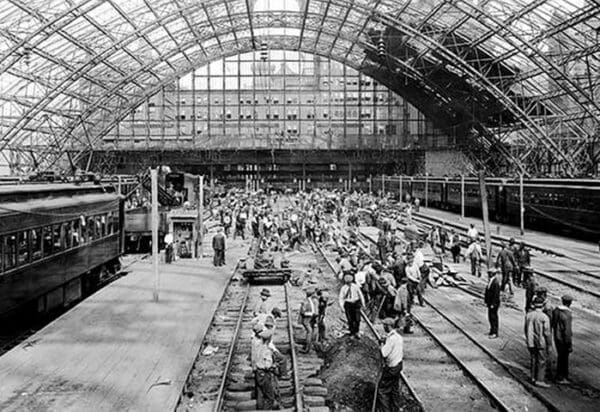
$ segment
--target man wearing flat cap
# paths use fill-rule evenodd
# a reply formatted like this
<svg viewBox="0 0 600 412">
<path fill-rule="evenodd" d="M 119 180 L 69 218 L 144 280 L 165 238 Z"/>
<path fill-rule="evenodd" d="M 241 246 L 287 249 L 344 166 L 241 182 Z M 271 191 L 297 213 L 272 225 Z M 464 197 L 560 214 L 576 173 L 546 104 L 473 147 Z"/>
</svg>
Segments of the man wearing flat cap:
<svg viewBox="0 0 600 412">
<path fill-rule="evenodd" d="M 271 303 L 269 299 L 271 295 L 270 290 L 266 288 L 263 288 L 260 293 L 261 300 L 256 307 L 254 311 L 253 315 L 256 316 L 260 313 L 270 314 L 272 311 L 272 307 Z"/>
<path fill-rule="evenodd" d="M 527 313 L 525 319 L 525 326 L 524 330 L 527 345 L 530 355 L 530 370 L 532 382 L 537 386 L 546 388 L 550 386 L 544 380 L 549 351 L 551 347 L 551 342 L 550 321 L 547 315 L 542 311 L 544 302 L 539 296 L 533 300 L 532 305 L 534 310 Z"/>
<path fill-rule="evenodd" d="M 494 268 L 490 268 L 488 271 L 489 280 L 485 290 L 484 301 L 488 309 L 488 318 L 490 325 L 490 330 L 488 334 L 490 339 L 494 339 L 498 337 L 498 329 L 499 323 L 498 314 L 500 303 L 500 282 L 498 278 L 498 270 Z"/>
<path fill-rule="evenodd" d="M 560 384 L 565 384 L 569 383 L 569 355 L 572 350 L 572 313 L 570 308 L 573 298 L 569 295 L 564 295 L 561 299 L 562 303 L 553 310 L 551 322 L 554 335 L 554 340 L 557 353 L 557 368 L 556 381 Z"/>
<path fill-rule="evenodd" d="M 379 410 L 383 412 L 395 412 L 401 410 L 400 386 L 400 379 L 403 366 L 403 338 L 395 328 L 395 319 L 391 318 L 384 318 L 382 321 L 386 335 L 385 339 L 382 343 L 381 352 L 384 362 L 383 369 L 378 387 L 378 396 Z"/>
</svg>

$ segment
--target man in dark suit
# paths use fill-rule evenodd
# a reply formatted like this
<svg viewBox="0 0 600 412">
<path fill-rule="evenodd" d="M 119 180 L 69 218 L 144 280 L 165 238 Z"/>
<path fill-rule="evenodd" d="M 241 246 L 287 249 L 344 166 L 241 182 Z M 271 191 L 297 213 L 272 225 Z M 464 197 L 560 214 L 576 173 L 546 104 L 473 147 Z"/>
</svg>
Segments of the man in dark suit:
<svg viewBox="0 0 600 412">
<path fill-rule="evenodd" d="M 499 270 L 491 267 L 488 271 L 489 280 L 486 287 L 484 299 L 485 303 L 488 308 L 488 317 L 490 325 L 490 331 L 488 335 L 490 339 L 496 339 L 498 336 L 498 327 L 499 321 L 498 316 L 498 312 L 500 304 L 500 283 L 497 275 Z"/>
<path fill-rule="evenodd" d="M 222 226 L 218 230 L 217 234 L 213 236 L 212 242 L 212 246 L 214 251 L 214 255 L 213 262 L 214 266 L 220 266 L 225 265 L 225 246 L 226 248 L 225 242 L 226 242 Z"/>
</svg>

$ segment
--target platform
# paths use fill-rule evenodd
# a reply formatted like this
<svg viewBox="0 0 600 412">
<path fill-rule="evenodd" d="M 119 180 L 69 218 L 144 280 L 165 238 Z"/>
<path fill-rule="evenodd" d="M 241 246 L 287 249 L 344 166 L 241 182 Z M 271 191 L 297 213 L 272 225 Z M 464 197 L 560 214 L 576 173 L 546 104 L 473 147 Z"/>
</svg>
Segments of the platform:
<svg viewBox="0 0 600 412">
<path fill-rule="evenodd" d="M 520 235 L 520 228 L 515 226 L 491 222 L 492 234 L 498 234 L 502 236 L 525 240 L 527 242 L 552 250 L 559 252 L 571 258 L 585 263 L 598 271 L 600 267 L 600 253 L 598 244 L 556 235 L 550 235 L 547 233 L 530 230 L 526 227 L 524 235 Z M 427 208 L 421 207 L 419 212 L 414 214 L 414 216 L 432 217 L 456 224 L 466 225 L 466 229 L 472 222 L 481 234 L 483 232 L 483 226 L 481 218 L 467 216 L 463 218 L 458 214 L 433 208 Z M 585 270 L 592 269 L 586 267 Z"/>
<path fill-rule="evenodd" d="M 183 259 L 168 265 L 161 264 L 161 285 L 159 302 L 153 302 L 153 277 L 149 259 L 133 263 L 128 274 L 100 290 L 18 346 L 0 358 L 0 410 L 5 411 L 117 411 L 173 411 L 221 296 L 239 258 L 247 254 L 249 241 L 228 241 L 227 265 L 219 268 L 212 267 L 212 256 L 199 260 Z"/>
</svg>

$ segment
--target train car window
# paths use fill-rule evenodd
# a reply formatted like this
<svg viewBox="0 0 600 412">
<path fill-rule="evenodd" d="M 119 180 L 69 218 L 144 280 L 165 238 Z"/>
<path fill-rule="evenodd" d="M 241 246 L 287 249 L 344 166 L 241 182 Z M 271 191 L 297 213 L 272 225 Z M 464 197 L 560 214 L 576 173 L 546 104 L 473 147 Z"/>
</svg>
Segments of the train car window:
<svg viewBox="0 0 600 412">
<path fill-rule="evenodd" d="M 5 270 L 6 270 L 16 267 L 17 243 L 17 239 L 16 234 L 9 234 L 4 237 L 4 266 Z"/>
<path fill-rule="evenodd" d="M 62 224 L 58 224 L 53 226 L 53 249 L 54 253 L 60 252 L 60 251 L 64 249 L 63 238 L 64 240 L 64 235 L 62 229 Z"/>
<path fill-rule="evenodd" d="M 107 216 L 108 215 L 104 214 L 100 216 L 100 218 L 101 232 L 103 237 L 107 236 L 108 234 Z"/>
<path fill-rule="evenodd" d="M 87 233 L 86 240 L 89 242 L 93 241 L 96 238 L 95 233 L 95 224 L 94 219 L 90 217 L 89 219 L 88 217 L 86 228 L 87 226 Z"/>
<path fill-rule="evenodd" d="M 31 255 L 31 260 L 34 261 L 40 259 L 42 256 L 42 230 L 39 228 L 30 230 Z"/>
<path fill-rule="evenodd" d="M 65 222 L 67 223 L 63 223 L 64 231 L 64 240 L 65 248 L 69 250 L 72 246 L 72 237 L 73 239 L 72 232 L 72 222 Z"/>
<path fill-rule="evenodd" d="M 44 257 L 52 255 L 53 251 L 53 232 L 51 226 L 47 226 L 43 228 L 43 253 Z"/>
<path fill-rule="evenodd" d="M 104 236 L 102 228 L 101 217 L 99 216 L 95 216 L 94 219 L 96 227 L 95 233 L 96 233 L 97 238 L 101 238 Z"/>
<path fill-rule="evenodd" d="M 18 232 L 18 236 L 17 263 L 19 265 L 23 265 L 29 263 L 29 240 L 28 231 L 24 231 L 19 233 Z"/>
<path fill-rule="evenodd" d="M 72 221 L 72 247 L 76 247 L 79 246 L 81 237 L 81 228 L 80 221 L 79 219 Z"/>
</svg>

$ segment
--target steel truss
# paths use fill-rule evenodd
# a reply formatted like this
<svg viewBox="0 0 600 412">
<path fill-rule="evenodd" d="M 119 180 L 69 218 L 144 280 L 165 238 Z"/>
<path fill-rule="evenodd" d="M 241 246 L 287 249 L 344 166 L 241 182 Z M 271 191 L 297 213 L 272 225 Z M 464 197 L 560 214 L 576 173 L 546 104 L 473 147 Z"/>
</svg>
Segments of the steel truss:
<svg viewBox="0 0 600 412">
<path fill-rule="evenodd" d="M 412 103 L 442 128 L 454 128 L 465 133 L 460 145 L 475 161 L 495 173 L 517 168 L 528 174 L 560 173 L 569 176 L 597 174 L 600 157 L 600 41 L 600 5 L 597 1 L 573 2 L 562 0 L 445 0 L 298 0 L 298 10 L 253 11 L 257 0 L 1 0 L 0 11 L 0 153 L 16 171 L 64 165 L 68 154 L 72 161 L 87 157 L 91 151 L 105 149 L 103 137 L 143 102 L 190 71 L 215 60 L 257 49 L 264 41 L 272 49 L 296 50 L 332 58 L 371 76 Z M 386 56 L 382 59 L 376 48 L 380 37 L 385 43 Z M 276 32 L 285 28 L 285 35 Z"/>
</svg>

